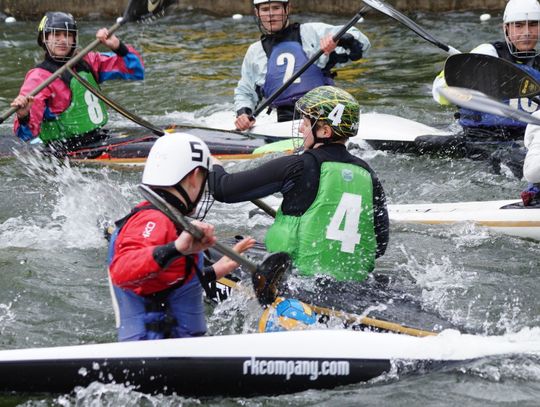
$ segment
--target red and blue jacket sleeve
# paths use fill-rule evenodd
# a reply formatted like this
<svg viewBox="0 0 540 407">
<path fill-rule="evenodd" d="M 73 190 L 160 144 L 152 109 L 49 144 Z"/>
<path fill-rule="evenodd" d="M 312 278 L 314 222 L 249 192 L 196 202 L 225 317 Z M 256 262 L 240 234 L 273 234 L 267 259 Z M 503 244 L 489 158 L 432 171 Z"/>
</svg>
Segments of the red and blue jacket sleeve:
<svg viewBox="0 0 540 407">
<path fill-rule="evenodd" d="M 144 79 L 144 64 L 140 55 L 132 46 L 126 45 L 121 42 L 119 48 L 113 52 L 101 53 L 91 52 L 84 58 L 90 65 L 94 72 L 97 73 L 97 78 L 99 83 L 109 80 L 119 79 L 128 80 L 140 80 Z"/>
<path fill-rule="evenodd" d="M 54 86 L 48 86 L 36 95 L 30 111 L 29 120 L 21 123 L 16 115 L 13 130 L 15 135 L 24 141 L 28 141 L 39 136 L 41 125 L 47 104 L 48 99 L 54 94 Z M 19 93 L 21 95 L 28 95 L 51 75 L 48 71 L 38 68 L 34 68 L 28 72 Z"/>
</svg>

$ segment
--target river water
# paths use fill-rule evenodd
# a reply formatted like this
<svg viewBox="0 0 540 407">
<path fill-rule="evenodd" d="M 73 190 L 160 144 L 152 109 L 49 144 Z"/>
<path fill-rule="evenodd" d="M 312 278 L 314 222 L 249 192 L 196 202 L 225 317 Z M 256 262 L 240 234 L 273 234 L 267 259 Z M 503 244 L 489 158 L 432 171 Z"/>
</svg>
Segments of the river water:
<svg viewBox="0 0 540 407">
<path fill-rule="evenodd" d="M 51 163 L 23 151 L 14 159 L 0 161 L 0 349 L 8 349 L 115 341 L 114 321 L 106 278 L 106 243 L 98 226 L 100 219 L 118 219 L 139 199 L 136 186 L 140 179 L 140 171 Z M 540 341 L 540 306 L 537 301 L 540 246 L 535 242 L 490 233 L 484 229 L 465 224 L 454 226 L 392 226 L 390 248 L 377 264 L 378 273 L 389 276 L 393 288 L 414 299 L 421 310 L 468 331 L 492 335 L 520 334 Z M 103 90 L 130 110 L 160 125 L 182 122 L 201 123 L 213 126 L 232 124 L 232 95 L 246 47 L 259 35 L 251 17 L 236 20 L 192 12 L 168 16 L 150 25 L 129 25 L 120 36 L 142 50 L 148 71 L 144 83 L 105 83 Z M 395 375 L 370 383 L 322 391 L 310 391 L 290 396 L 199 400 L 172 396 L 148 396 L 117 386 L 94 385 L 67 395 L 28 395 L 0 396 L 0 405 L 46 406 L 146 405 L 228 405 L 232 406 L 379 405 L 537 405 L 540 392 L 540 358 L 521 356 L 480 361 L 443 372 L 402 377 Z M 430 83 L 442 67 L 446 55 L 385 16 L 373 15 L 360 25 L 373 42 L 370 58 L 340 71 L 337 83 L 358 97 L 364 111 L 394 114 L 440 128 L 456 130 L 451 109 L 441 108 L 431 100 Z M 355 152 L 373 166 L 383 183 L 390 203 L 423 203 L 516 198 L 525 184 L 505 172 L 496 176 L 487 163 L 387 153 L 366 149 Z M 6 110 L 11 99 L 15 96 L 27 70 L 41 57 L 35 42 L 36 22 L 20 22 L 10 25 L 0 23 L 0 111 Z M 418 14 L 411 16 L 440 40 L 464 51 L 483 41 L 500 39 L 500 16 L 481 24 L 477 12 L 444 14 Z M 254 332 L 260 311 L 254 302 L 238 296 L 208 312 L 210 334 Z M 248 217 L 251 204 L 215 205 L 209 218 L 223 237 L 250 233 L 261 240 L 270 221 L 262 216 Z M 112 24 L 108 21 L 82 21 L 81 42 L 87 44 L 96 28 Z M 299 21 L 322 21 L 338 24 L 346 21 L 333 15 L 297 15 Z M 134 126 L 112 113 L 111 128 Z M 0 127 L 2 137 L 10 137 L 10 120 Z M 256 164 L 242 162 L 230 165 L 234 169 Z"/>
</svg>

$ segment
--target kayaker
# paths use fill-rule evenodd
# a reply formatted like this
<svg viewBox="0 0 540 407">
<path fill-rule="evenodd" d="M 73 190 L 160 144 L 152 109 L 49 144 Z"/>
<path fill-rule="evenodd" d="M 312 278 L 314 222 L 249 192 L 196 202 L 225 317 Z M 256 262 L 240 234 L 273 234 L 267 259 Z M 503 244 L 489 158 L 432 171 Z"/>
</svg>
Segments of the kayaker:
<svg viewBox="0 0 540 407">
<path fill-rule="evenodd" d="M 229 173 L 217 162 L 209 176 L 209 187 L 216 200 L 229 203 L 253 200 L 278 192 L 283 195 L 283 201 L 274 223 L 266 235 L 266 247 L 271 252 L 283 251 L 290 254 L 301 275 L 327 274 L 339 281 L 350 280 L 363 281 L 374 268 L 376 258 L 384 254 L 388 243 L 389 227 L 384 190 L 376 175 L 367 163 L 349 153 L 345 144 L 348 138 L 357 134 L 361 108 L 355 98 L 343 90 L 332 86 L 323 86 L 311 90 L 296 102 L 295 120 L 298 118 L 299 128 L 293 130 L 293 135 L 303 147 L 303 153 L 279 157 L 256 168 L 240 172 Z"/>
<path fill-rule="evenodd" d="M 524 178 L 529 182 L 527 189 L 521 193 L 521 197 L 525 206 L 540 205 L 540 126 L 529 124 L 526 129 L 525 133 L 524 142 L 527 152 L 524 162 L 523 169 Z M 540 117 L 540 113 L 534 113 L 533 116 Z"/>
<path fill-rule="evenodd" d="M 356 28 L 351 28 L 336 44 L 332 38 L 341 27 L 320 23 L 290 23 L 289 18 L 291 7 L 289 0 L 253 0 L 254 12 L 261 34 L 261 39 L 250 46 L 244 58 L 241 71 L 241 77 L 235 90 L 234 103 L 237 116 L 235 123 L 236 129 L 245 130 L 256 124 L 252 115 L 257 105 L 262 99 L 271 95 L 316 53 L 321 49 L 324 53 L 315 64 L 310 67 L 273 102 L 272 107 L 277 109 L 278 121 L 287 121 L 292 119 L 295 102 L 308 91 L 321 85 L 332 85 L 335 74 L 331 69 L 349 61 L 356 61 L 365 56 L 370 46 L 368 38 Z"/>
<path fill-rule="evenodd" d="M 540 59 L 537 44 L 540 33 L 540 5 L 537 0 L 509 0 L 504 11 L 502 29 L 503 27 L 504 40 L 490 43 L 484 43 L 473 49 L 471 53 L 485 54 L 504 59 L 514 63 L 540 81 Z M 498 116 L 462 108 L 457 115 L 467 137 L 506 139 L 522 139 L 525 131 L 526 124 L 507 117 Z M 539 105 L 528 98 L 506 100 L 506 103 L 527 112 L 531 113 L 539 110 Z M 433 97 L 440 104 L 450 104 L 445 98 L 441 96 L 438 90 L 447 86 L 444 77 L 444 70 L 436 78 L 433 83 Z"/>
<path fill-rule="evenodd" d="M 206 327 L 202 294 L 203 286 L 222 277 L 237 268 L 238 264 L 226 257 L 221 258 L 211 267 L 203 267 L 201 251 L 211 247 L 216 241 L 213 225 L 201 222 L 213 201 L 205 188 L 210 164 L 210 153 L 206 143 L 193 135 L 172 133 L 159 138 L 151 149 L 143 172 L 142 183 L 150 187 L 165 200 L 183 213 L 199 220 L 192 221 L 204 232 L 204 239 L 197 241 L 188 233 L 178 229 L 168 217 L 146 201 L 139 203 L 127 216 L 116 222 L 116 229 L 111 238 L 109 249 L 109 274 L 112 285 L 113 302 L 117 318 L 118 337 L 119 341 L 156 339 L 205 335 Z M 253 238 L 244 238 L 233 247 L 239 253 L 253 246 L 255 242 Z"/>
<path fill-rule="evenodd" d="M 14 134 L 25 142 L 39 138 L 43 142 L 60 151 L 72 150 L 104 138 L 106 133 L 101 128 L 109 121 L 105 104 L 96 97 L 67 72 L 53 82 L 34 97 L 26 96 L 77 53 L 78 41 L 78 26 L 72 15 L 64 12 L 47 12 L 38 26 L 37 42 L 45 51 L 44 60 L 28 72 L 18 95 L 10 105 L 18 108 L 14 124 Z M 73 69 L 98 89 L 100 82 L 113 79 L 138 80 L 144 79 L 144 68 L 142 58 L 134 48 L 125 44 L 115 35 L 109 35 L 107 28 L 100 28 L 96 34 L 96 38 L 113 52 L 107 53 L 89 52 Z"/>
</svg>

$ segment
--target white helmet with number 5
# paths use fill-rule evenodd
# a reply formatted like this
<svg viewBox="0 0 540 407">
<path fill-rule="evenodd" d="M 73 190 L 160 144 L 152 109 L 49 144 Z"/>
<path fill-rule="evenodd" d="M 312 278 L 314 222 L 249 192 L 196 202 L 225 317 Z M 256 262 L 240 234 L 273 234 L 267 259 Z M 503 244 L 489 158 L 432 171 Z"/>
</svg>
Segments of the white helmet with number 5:
<svg viewBox="0 0 540 407">
<path fill-rule="evenodd" d="M 164 187 L 177 185 L 182 179 L 196 168 L 201 167 L 210 171 L 210 152 L 208 146 L 202 140 L 195 136 L 185 133 L 171 133 L 160 137 L 153 145 L 148 156 L 145 166 L 142 179 L 142 183 L 147 185 Z"/>
</svg>

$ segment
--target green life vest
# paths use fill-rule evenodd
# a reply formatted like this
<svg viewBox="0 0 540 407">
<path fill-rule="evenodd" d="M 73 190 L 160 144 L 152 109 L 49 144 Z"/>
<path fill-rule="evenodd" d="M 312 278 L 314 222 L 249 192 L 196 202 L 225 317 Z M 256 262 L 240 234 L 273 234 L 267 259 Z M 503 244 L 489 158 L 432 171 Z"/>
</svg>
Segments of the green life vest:
<svg viewBox="0 0 540 407">
<path fill-rule="evenodd" d="M 72 78 L 70 82 L 71 98 L 71 105 L 55 119 L 51 120 L 44 120 L 41 125 L 41 130 L 39 136 L 42 141 L 46 143 L 52 141 L 69 139 L 98 129 L 104 126 L 108 120 L 108 115 L 105 104 L 78 82 L 76 78 Z M 78 74 L 95 87 L 98 88 L 98 85 L 91 73 L 82 71 Z"/>
<path fill-rule="evenodd" d="M 300 216 L 285 215 L 279 210 L 274 223 L 266 234 L 266 246 L 270 252 L 286 251 L 290 254 L 301 275 L 310 276 L 317 274 L 328 274 L 341 281 L 346 280 L 363 281 L 374 268 L 377 243 L 374 229 L 373 188 L 372 179 L 369 171 L 355 164 L 335 162 L 324 162 L 321 166 L 320 184 L 315 200 L 304 214 Z"/>
</svg>

